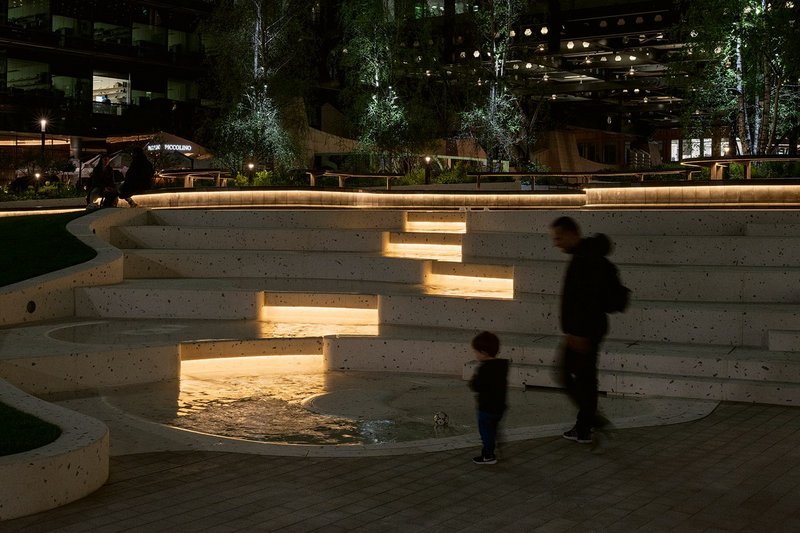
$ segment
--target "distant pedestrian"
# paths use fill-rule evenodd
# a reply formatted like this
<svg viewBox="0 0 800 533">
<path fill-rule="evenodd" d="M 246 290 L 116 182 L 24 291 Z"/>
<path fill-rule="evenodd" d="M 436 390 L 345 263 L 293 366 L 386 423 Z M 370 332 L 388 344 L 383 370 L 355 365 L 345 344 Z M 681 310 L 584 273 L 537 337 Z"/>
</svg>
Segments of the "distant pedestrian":
<svg viewBox="0 0 800 533">
<path fill-rule="evenodd" d="M 149 161 L 141 147 L 135 147 L 132 151 L 132 156 L 131 163 L 128 169 L 123 182 L 120 186 L 120 198 L 125 199 L 132 208 L 138 206 L 131 196 L 149 190 L 152 186 L 154 171 L 153 165 Z"/>
<path fill-rule="evenodd" d="M 91 173 L 90 178 L 89 185 L 87 189 L 87 204 L 90 206 L 94 205 L 95 200 L 100 199 L 100 203 L 101 207 L 116 207 L 118 200 L 118 193 L 114 177 L 114 172 L 111 166 L 111 160 L 108 154 L 103 154 Z"/>
<path fill-rule="evenodd" d="M 623 311 L 627 306 L 629 291 L 619 281 L 616 267 L 604 257 L 610 252 L 611 243 L 608 238 L 601 234 L 584 239 L 575 220 L 566 216 L 555 219 L 550 228 L 553 245 L 571 256 L 564 280 L 561 298 L 560 321 L 564 337 L 560 349 L 560 378 L 568 394 L 579 409 L 574 427 L 562 434 L 564 438 L 582 443 L 592 443 L 592 429 L 601 430 L 609 421 L 598 413 L 598 393 L 597 370 L 599 348 L 608 330 L 607 312 Z"/>
<path fill-rule="evenodd" d="M 506 409 L 507 383 L 507 378 L 509 367 L 509 360 L 497 358 L 500 345 L 498 337 L 492 333 L 484 331 L 473 338 L 471 345 L 479 364 L 469 383 L 470 388 L 476 392 L 478 427 L 482 442 L 482 454 L 472 459 L 475 464 L 495 464 L 497 460 L 495 450 L 499 424 Z"/>
</svg>

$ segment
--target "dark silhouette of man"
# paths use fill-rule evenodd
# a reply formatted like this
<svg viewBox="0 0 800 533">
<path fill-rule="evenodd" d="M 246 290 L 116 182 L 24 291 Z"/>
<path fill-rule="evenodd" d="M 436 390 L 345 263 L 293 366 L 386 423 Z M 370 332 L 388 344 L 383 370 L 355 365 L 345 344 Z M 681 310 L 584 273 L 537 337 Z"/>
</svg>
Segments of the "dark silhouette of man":
<svg viewBox="0 0 800 533">
<path fill-rule="evenodd" d="M 574 427 L 562 434 L 564 438 L 582 443 L 592 443 L 592 429 L 600 429 L 608 423 L 607 419 L 597 413 L 597 364 L 599 347 L 608 330 L 608 322 L 604 306 L 604 292 L 608 279 L 608 262 L 604 257 L 610 250 L 610 241 L 604 235 L 583 239 L 577 222 L 569 217 L 560 217 L 551 224 L 550 231 L 554 246 L 571 255 L 564 280 L 561 298 L 560 323 L 564 337 L 560 350 L 560 379 L 568 394 L 579 409 Z"/>
</svg>

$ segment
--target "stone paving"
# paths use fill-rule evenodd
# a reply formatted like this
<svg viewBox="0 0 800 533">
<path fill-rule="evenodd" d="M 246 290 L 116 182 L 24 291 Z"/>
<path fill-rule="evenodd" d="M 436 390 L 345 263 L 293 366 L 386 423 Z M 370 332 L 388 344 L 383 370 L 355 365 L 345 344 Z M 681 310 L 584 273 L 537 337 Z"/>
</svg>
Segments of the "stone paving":
<svg viewBox="0 0 800 533">
<path fill-rule="evenodd" d="M 111 457 L 111 479 L 98 492 L 65 507 L 0 524 L 0 531 L 298 531 L 445 531 L 800 531 L 800 408 L 723 402 L 711 415 L 696 421 L 673 425 L 617 430 L 604 454 L 592 453 L 588 447 L 553 436 L 504 444 L 499 451 L 500 462 L 493 466 L 477 466 L 470 462 L 475 450 L 457 450 L 397 456 L 344 458 L 287 457 L 211 452 L 162 452 Z"/>
</svg>

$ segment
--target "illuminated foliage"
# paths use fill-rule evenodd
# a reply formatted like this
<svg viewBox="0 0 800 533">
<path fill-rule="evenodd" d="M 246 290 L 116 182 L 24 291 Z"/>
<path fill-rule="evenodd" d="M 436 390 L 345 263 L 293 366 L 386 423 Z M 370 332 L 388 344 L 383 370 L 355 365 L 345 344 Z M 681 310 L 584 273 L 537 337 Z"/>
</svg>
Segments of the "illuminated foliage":
<svg viewBox="0 0 800 533">
<path fill-rule="evenodd" d="M 303 97 L 314 75 L 315 55 L 311 19 L 315 3 L 310 0 L 222 0 L 203 28 L 204 37 L 207 41 L 218 97 L 222 105 L 218 119 L 213 126 L 211 135 L 215 151 L 231 170 L 236 171 L 247 161 L 266 165 L 291 166 L 299 165 L 299 140 L 305 138 L 305 117 L 302 101 L 299 106 L 293 101 Z M 302 119 L 291 115 L 299 109 Z"/>
<path fill-rule="evenodd" d="M 462 130 L 475 139 L 487 154 L 487 165 L 492 168 L 494 160 L 513 159 L 513 149 L 522 131 L 522 115 L 515 96 L 504 83 L 505 67 L 511 39 L 511 29 L 519 15 L 522 4 L 519 0 L 497 0 L 488 2 L 485 7 L 476 14 L 476 23 L 482 38 L 483 50 L 478 52 L 489 56 L 491 70 L 486 73 L 486 79 L 480 81 L 482 86 L 486 87 L 485 100 L 476 107 L 461 114 Z"/>
<path fill-rule="evenodd" d="M 692 84 L 689 90 L 686 123 L 690 131 L 706 129 L 709 125 L 721 121 L 727 122 L 741 143 L 743 154 L 771 154 L 782 140 L 797 134 L 799 122 L 797 109 L 799 80 L 797 43 L 800 32 L 797 8 L 792 0 L 780 0 L 773 2 L 757 0 L 693 0 L 688 3 L 683 27 L 687 33 L 686 64 L 694 63 L 695 68 L 690 77 Z"/>
</svg>

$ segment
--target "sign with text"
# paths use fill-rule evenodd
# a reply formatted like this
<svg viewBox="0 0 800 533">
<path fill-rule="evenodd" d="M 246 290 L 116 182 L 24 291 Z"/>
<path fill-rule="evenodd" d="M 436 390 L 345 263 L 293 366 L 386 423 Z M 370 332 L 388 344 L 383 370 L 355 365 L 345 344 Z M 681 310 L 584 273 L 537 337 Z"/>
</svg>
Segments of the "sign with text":
<svg viewBox="0 0 800 533">
<path fill-rule="evenodd" d="M 161 143 L 157 144 L 151 144 L 147 145 L 147 151 L 168 151 L 187 152 L 191 152 L 193 147 L 187 144 L 180 144 Z"/>
</svg>

